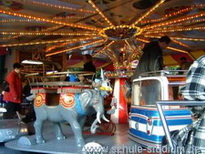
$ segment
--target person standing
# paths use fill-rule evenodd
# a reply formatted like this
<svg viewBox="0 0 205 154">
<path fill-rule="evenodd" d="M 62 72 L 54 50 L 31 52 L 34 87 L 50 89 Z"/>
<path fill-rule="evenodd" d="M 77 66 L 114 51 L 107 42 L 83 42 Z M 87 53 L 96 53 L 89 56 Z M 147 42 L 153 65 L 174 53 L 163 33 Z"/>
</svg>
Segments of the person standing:
<svg viewBox="0 0 205 154">
<path fill-rule="evenodd" d="M 188 70 L 189 68 L 193 62 L 188 62 L 186 57 L 182 57 L 178 60 L 180 60 L 180 64 L 179 62 L 180 66 L 178 69 L 179 70 Z M 179 74 L 184 74 L 184 72 L 179 72 Z"/>
<path fill-rule="evenodd" d="M 16 116 L 16 111 L 20 111 L 21 107 L 20 105 L 22 98 L 22 82 L 20 73 L 23 66 L 19 63 L 14 63 L 13 65 L 13 69 L 8 75 L 6 78 L 6 80 L 9 84 L 9 90 L 7 93 L 6 90 L 3 94 L 3 99 L 6 103 L 5 107 L 7 111 L 7 112 L 4 113 L 3 118 L 6 119 L 14 118 L 15 114 Z"/>
<path fill-rule="evenodd" d="M 132 80 L 137 78 L 139 77 L 141 73 L 153 71 L 162 70 L 163 68 L 163 53 L 162 51 L 166 49 L 169 45 L 171 41 L 171 39 L 167 36 L 163 36 L 157 41 L 153 41 L 149 43 L 145 44 L 144 48 L 142 49 L 143 53 L 142 57 L 141 57 L 133 75 Z"/>
<path fill-rule="evenodd" d="M 31 86 L 30 88 L 29 81 L 26 79 L 25 78 L 22 82 L 22 91 L 23 103 L 27 104 L 31 101 L 28 101 L 26 98 L 32 95 L 31 90 Z"/>
<path fill-rule="evenodd" d="M 93 65 L 92 56 L 88 54 L 86 54 L 83 56 L 84 66 L 83 70 L 85 71 L 96 72 L 96 68 L 94 64 Z"/>
<path fill-rule="evenodd" d="M 96 73 L 96 69 L 95 65 L 94 65 L 92 60 L 92 56 L 88 54 L 84 54 L 86 55 L 83 55 L 83 60 L 84 64 L 83 67 L 83 71 L 86 71 Z M 90 75 L 89 76 L 85 76 L 85 79 L 92 82 L 92 79 L 93 81 L 95 76 L 91 75 Z"/>
</svg>

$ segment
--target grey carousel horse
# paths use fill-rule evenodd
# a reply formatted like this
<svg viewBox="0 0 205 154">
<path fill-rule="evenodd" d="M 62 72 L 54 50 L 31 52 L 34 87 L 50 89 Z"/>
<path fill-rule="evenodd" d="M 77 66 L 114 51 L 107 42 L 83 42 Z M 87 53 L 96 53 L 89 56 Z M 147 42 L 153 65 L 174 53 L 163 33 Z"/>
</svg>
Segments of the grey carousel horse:
<svg viewBox="0 0 205 154">
<path fill-rule="evenodd" d="M 108 81 L 103 77 L 101 81 L 97 83 L 92 84 L 96 87 L 93 89 L 86 89 L 84 90 L 76 96 L 74 98 L 75 105 L 73 107 L 67 108 L 63 106 L 60 104 L 56 106 L 52 107 L 48 106 L 45 104 L 40 107 L 36 107 L 35 105 L 34 109 L 36 114 L 36 120 L 34 124 L 35 130 L 35 134 L 36 142 L 37 144 L 44 143 L 45 141 L 42 134 L 42 125 L 45 120 L 48 120 L 53 122 L 55 130 L 57 140 L 65 139 L 65 137 L 62 132 L 60 125 L 60 122 L 67 121 L 70 125 L 74 134 L 76 142 L 78 147 L 82 148 L 84 146 L 85 142 L 82 133 L 82 128 L 85 122 L 86 116 L 86 115 L 89 111 L 90 107 L 93 107 L 97 114 L 96 118 L 92 124 L 90 129 L 91 133 L 95 133 L 96 130 L 98 126 L 97 123 L 101 123 L 100 119 L 103 118 L 104 120 L 109 122 L 110 121 L 106 119 L 104 115 L 104 97 L 105 97 L 107 93 L 105 90 L 111 90 L 111 87 L 109 87 Z M 104 76 L 104 75 L 101 74 L 101 76 Z"/>
</svg>

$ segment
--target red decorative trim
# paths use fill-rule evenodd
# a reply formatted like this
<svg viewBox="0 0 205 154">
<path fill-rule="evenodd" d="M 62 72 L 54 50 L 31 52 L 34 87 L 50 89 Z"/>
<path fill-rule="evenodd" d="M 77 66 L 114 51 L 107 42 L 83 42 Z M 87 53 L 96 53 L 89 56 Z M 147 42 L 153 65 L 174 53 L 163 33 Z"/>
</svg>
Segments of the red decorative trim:
<svg viewBox="0 0 205 154">
<path fill-rule="evenodd" d="M 75 106 L 75 95 L 71 93 L 67 93 L 65 94 L 61 94 L 60 97 L 60 104 L 65 108 L 71 108 Z"/>
<path fill-rule="evenodd" d="M 46 94 L 44 93 L 38 93 L 35 98 L 34 103 L 35 108 L 36 107 L 41 107 L 44 103 L 45 105 L 45 98 Z"/>
</svg>

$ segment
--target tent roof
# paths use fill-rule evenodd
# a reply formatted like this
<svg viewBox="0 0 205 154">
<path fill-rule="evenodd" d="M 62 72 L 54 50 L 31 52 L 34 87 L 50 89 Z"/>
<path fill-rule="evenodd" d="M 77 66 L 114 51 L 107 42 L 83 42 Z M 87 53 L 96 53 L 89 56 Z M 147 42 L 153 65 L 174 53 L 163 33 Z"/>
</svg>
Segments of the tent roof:
<svg viewBox="0 0 205 154">
<path fill-rule="evenodd" d="M 135 58 L 139 57 L 139 51 L 138 47 L 151 40 L 156 39 L 163 35 L 169 35 L 172 39 L 171 47 L 165 55 L 165 64 L 170 65 L 177 64 L 179 57 L 186 56 L 189 60 L 193 60 L 204 54 L 205 28 L 205 14 L 204 10 L 205 6 L 204 0 L 21 0 L 11 0 L 13 1 L 2 0 L 0 3 L 0 33 L 1 37 L 0 44 L 0 48 L 13 48 L 30 52 L 40 51 L 45 53 L 48 56 L 53 56 L 66 52 L 67 54 L 80 53 L 89 53 L 96 57 L 108 59 L 115 63 L 119 61 L 119 54 L 125 51 L 128 55 L 134 55 Z M 0 50 L 0 52 L 5 52 L 5 50 Z"/>
</svg>

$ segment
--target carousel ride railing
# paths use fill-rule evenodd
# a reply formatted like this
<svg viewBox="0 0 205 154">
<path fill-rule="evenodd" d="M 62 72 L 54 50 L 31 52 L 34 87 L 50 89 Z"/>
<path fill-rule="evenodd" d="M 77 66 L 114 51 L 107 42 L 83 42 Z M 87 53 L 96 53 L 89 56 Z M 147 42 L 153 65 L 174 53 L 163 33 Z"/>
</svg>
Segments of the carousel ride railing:
<svg viewBox="0 0 205 154">
<path fill-rule="evenodd" d="M 28 80 L 31 88 L 32 88 L 31 92 L 33 93 L 44 92 L 46 89 L 47 93 L 49 91 L 56 91 L 57 93 L 66 92 L 75 92 L 79 93 L 81 92 L 83 88 L 92 88 L 92 82 L 86 82 L 82 79 L 85 78 L 87 77 L 85 76 L 92 76 L 92 80 L 94 78 L 95 74 L 96 73 L 85 71 L 69 71 L 65 72 L 51 72 L 43 74 L 41 73 L 33 73 L 25 75 L 25 76 Z M 66 78 L 69 75 L 75 76 L 76 81 L 72 80 L 73 81 L 67 81 Z"/>
<path fill-rule="evenodd" d="M 170 130 L 167 123 L 166 116 L 164 115 L 163 106 L 169 105 L 170 106 L 203 106 L 205 105 L 205 101 L 190 101 L 186 100 L 182 101 L 177 101 L 163 100 L 159 100 L 161 101 L 156 101 L 156 105 L 160 116 L 160 118 L 162 122 L 163 129 L 165 133 L 166 141 L 167 139 L 168 144 L 171 148 L 172 153 L 177 154 L 178 152 L 178 150 L 183 150 L 184 147 L 178 147 L 180 148 L 182 149 L 177 149 L 179 148 L 176 146 L 180 146 L 179 145 L 175 145 L 178 143 L 174 143 L 173 139 L 171 135 Z"/>
</svg>

